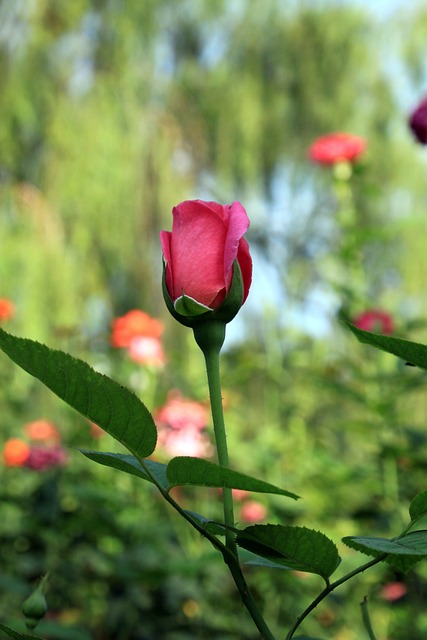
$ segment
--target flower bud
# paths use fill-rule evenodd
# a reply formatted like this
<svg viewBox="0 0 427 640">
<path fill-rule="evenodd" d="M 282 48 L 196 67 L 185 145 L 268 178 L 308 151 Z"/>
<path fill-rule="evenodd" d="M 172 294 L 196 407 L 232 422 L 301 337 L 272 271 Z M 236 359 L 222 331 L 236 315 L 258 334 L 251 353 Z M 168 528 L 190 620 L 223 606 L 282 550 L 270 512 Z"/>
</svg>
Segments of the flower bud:
<svg viewBox="0 0 427 640">
<path fill-rule="evenodd" d="M 48 577 L 47 575 L 43 577 L 33 593 L 25 600 L 22 606 L 22 612 L 26 618 L 25 622 L 28 630 L 32 631 L 45 615 L 48 609 L 46 599 L 44 593 L 45 585 Z"/>
<path fill-rule="evenodd" d="M 173 223 L 172 232 L 161 231 L 161 240 L 164 260 L 163 291 L 166 304 L 172 315 L 185 326 L 194 327 L 207 320 L 216 319 L 227 324 L 234 317 L 246 299 L 250 288 L 252 272 L 252 262 L 247 242 L 243 237 L 249 225 L 249 221 L 246 212 L 241 204 L 236 202 L 230 205 L 221 205 L 217 203 L 197 200 L 183 202 L 173 209 Z"/>
</svg>

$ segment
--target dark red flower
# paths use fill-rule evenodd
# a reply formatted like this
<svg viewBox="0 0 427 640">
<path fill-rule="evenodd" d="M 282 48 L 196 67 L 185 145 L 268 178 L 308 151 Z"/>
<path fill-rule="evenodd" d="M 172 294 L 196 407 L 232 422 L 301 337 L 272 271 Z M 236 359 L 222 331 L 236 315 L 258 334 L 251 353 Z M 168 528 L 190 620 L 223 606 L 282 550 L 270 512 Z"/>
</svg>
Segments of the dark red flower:
<svg viewBox="0 0 427 640">
<path fill-rule="evenodd" d="M 425 97 L 419 104 L 411 114 L 409 118 L 409 125 L 417 141 L 424 145 L 427 144 L 427 97 Z"/>
<path fill-rule="evenodd" d="M 353 162 L 366 150 L 366 142 L 363 138 L 344 132 L 335 132 L 317 138 L 312 144 L 309 149 L 309 156 L 311 160 L 320 164 L 331 165 L 344 161 Z"/>
<path fill-rule="evenodd" d="M 391 335 L 394 331 L 394 324 L 392 316 L 385 311 L 377 310 L 368 310 L 356 316 L 353 320 L 353 324 L 357 327 L 363 330 L 386 335 Z"/>
<path fill-rule="evenodd" d="M 66 463 L 67 457 L 66 451 L 58 445 L 53 446 L 33 445 L 30 449 L 28 457 L 25 463 L 25 466 L 34 470 L 40 471 L 54 467 L 62 466 Z"/>
</svg>

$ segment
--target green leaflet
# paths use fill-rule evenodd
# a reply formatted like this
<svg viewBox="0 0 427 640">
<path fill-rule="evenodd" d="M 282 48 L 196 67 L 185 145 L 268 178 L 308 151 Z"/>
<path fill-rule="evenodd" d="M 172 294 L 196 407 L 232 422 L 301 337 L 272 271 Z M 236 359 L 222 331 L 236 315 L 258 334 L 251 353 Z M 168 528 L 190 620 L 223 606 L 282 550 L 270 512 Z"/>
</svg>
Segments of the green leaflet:
<svg viewBox="0 0 427 640">
<path fill-rule="evenodd" d="M 144 457 L 148 456 L 155 450 L 157 433 L 153 418 L 145 406 L 132 392 L 106 376 L 95 371 L 86 363 L 63 352 L 51 349 L 46 346 L 32 340 L 15 337 L 0 329 L 0 347 L 16 364 L 43 383 L 58 396 L 77 411 L 101 427 L 122 444 L 132 453 Z"/>
<path fill-rule="evenodd" d="M 427 515 L 427 491 L 423 491 L 416 496 L 412 501 L 409 508 L 410 517 L 413 522 L 418 520 L 422 517 Z"/>
<path fill-rule="evenodd" d="M 369 556 L 376 558 L 384 555 L 384 561 L 405 572 L 410 570 L 413 566 L 427 555 L 427 531 L 415 531 L 399 538 L 392 540 L 376 537 L 351 536 L 343 538 L 343 542 L 348 546 Z"/>
<path fill-rule="evenodd" d="M 40 636 L 36 636 L 17 632 L 3 624 L 0 623 L 0 629 L 10 637 L 16 640 L 43 640 Z"/>
<path fill-rule="evenodd" d="M 246 490 L 256 492 L 282 495 L 297 500 L 299 496 L 269 483 L 251 477 L 221 466 L 200 458 L 184 456 L 173 458 L 167 466 L 167 476 L 170 486 L 183 485 L 214 487 L 223 487 Z"/>
<path fill-rule="evenodd" d="M 249 526 L 237 535 L 236 540 L 238 545 L 277 564 L 282 564 L 287 568 L 320 575 L 328 582 L 329 578 L 339 565 L 340 559 L 334 542 L 322 533 L 305 527 L 298 527 L 267 524 Z"/>
<path fill-rule="evenodd" d="M 106 452 L 101 452 L 82 449 L 78 450 L 91 460 L 105 466 L 110 467 L 141 478 L 152 483 L 152 479 L 141 465 L 137 458 L 129 454 L 121 454 Z M 166 465 L 155 461 L 145 459 L 145 463 L 150 471 L 164 489 L 168 490 L 168 483 L 166 475 Z"/>
<path fill-rule="evenodd" d="M 417 343 L 394 337 L 374 333 L 362 330 L 349 323 L 345 322 L 346 326 L 350 329 L 360 342 L 367 344 L 394 355 L 402 359 L 411 364 L 427 370 L 427 346 L 422 344 Z"/>
</svg>

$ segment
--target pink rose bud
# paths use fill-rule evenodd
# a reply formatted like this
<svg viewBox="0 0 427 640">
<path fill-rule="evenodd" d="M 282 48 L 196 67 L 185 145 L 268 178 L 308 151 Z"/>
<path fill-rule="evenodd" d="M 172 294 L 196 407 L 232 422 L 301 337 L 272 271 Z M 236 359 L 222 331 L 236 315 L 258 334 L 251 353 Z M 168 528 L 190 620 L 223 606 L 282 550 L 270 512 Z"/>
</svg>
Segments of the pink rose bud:
<svg viewBox="0 0 427 640">
<path fill-rule="evenodd" d="M 252 274 L 252 262 L 247 242 L 243 237 L 249 226 L 249 220 L 245 210 L 239 202 L 235 202 L 230 205 L 221 205 L 217 203 L 195 200 L 182 202 L 173 209 L 173 221 L 172 232 L 164 231 L 160 234 L 165 267 L 164 274 L 164 292 L 166 304 L 174 317 L 187 326 L 192 326 L 206 319 L 217 318 L 225 323 L 231 321 L 245 301 L 249 292 Z"/>
</svg>

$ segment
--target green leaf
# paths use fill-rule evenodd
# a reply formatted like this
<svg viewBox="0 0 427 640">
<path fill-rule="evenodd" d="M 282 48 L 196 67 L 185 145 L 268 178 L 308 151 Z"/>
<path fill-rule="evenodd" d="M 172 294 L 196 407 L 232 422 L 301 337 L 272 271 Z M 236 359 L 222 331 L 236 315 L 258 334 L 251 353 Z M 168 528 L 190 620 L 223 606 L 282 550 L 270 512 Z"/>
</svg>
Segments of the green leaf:
<svg viewBox="0 0 427 640">
<path fill-rule="evenodd" d="M 10 637 L 16 640 L 43 640 L 40 636 L 36 636 L 27 634 L 23 634 L 15 631 L 12 629 L 1 623 L 0 624 L 0 629 Z"/>
<path fill-rule="evenodd" d="M 108 452 L 101 452 L 83 449 L 79 449 L 86 457 L 102 465 L 116 469 L 121 471 L 141 478 L 150 482 L 153 482 L 152 478 L 147 474 L 145 470 L 141 465 L 137 458 L 129 454 L 120 454 Z M 144 462 L 162 487 L 166 490 L 168 489 L 168 483 L 166 475 L 166 465 L 155 461 L 146 459 Z"/>
<path fill-rule="evenodd" d="M 326 537 L 323 533 L 303 527 L 296 527 L 269 524 L 249 526 L 237 535 L 236 540 L 238 545 L 254 553 L 291 569 L 320 575 L 327 581 L 340 563 L 340 558 L 336 547 L 332 540 Z"/>
<path fill-rule="evenodd" d="M 427 346 L 422 344 L 417 343 L 394 337 L 374 333 L 362 330 L 349 323 L 345 322 L 346 326 L 351 330 L 360 342 L 368 344 L 374 347 L 394 355 L 402 359 L 411 364 L 427 370 Z"/>
<path fill-rule="evenodd" d="M 132 392 L 106 376 L 95 371 L 86 363 L 60 351 L 54 350 L 34 341 L 13 336 L 0 329 L 0 348 L 19 366 L 42 382 L 65 402 L 105 430 L 134 454 L 141 457 L 147 457 L 155 450 L 157 433 L 153 418 L 145 406 Z"/>
<path fill-rule="evenodd" d="M 415 521 L 427 515 L 427 491 L 423 491 L 416 496 L 412 501 L 410 505 L 409 510 L 410 516 L 412 521 Z"/>
<path fill-rule="evenodd" d="M 172 459 L 167 466 L 167 477 L 171 486 L 184 485 L 226 488 L 231 488 L 263 493 L 278 494 L 297 500 L 299 496 L 266 482 L 251 477 L 221 466 L 200 458 L 185 456 L 180 456 Z"/>
<path fill-rule="evenodd" d="M 247 549 L 243 549 L 241 553 L 239 554 L 242 561 L 245 565 L 259 567 L 276 569 L 285 570 L 293 570 L 293 568 L 285 565 L 286 564 L 280 564 L 251 552 Z"/>
<path fill-rule="evenodd" d="M 401 538 L 392 540 L 378 537 L 361 537 L 351 536 L 343 538 L 343 542 L 350 547 L 359 550 L 368 555 L 374 555 L 369 552 L 375 552 L 381 554 L 408 555 L 419 555 L 423 556 L 427 554 L 427 531 L 417 531 L 406 535 Z"/>
<path fill-rule="evenodd" d="M 389 540 L 384 538 L 368 537 L 351 536 L 343 538 L 344 544 L 371 557 L 377 558 L 384 554 L 387 554 L 384 561 L 405 572 L 408 571 L 427 554 L 427 531 L 415 531 L 397 539 Z"/>
</svg>

